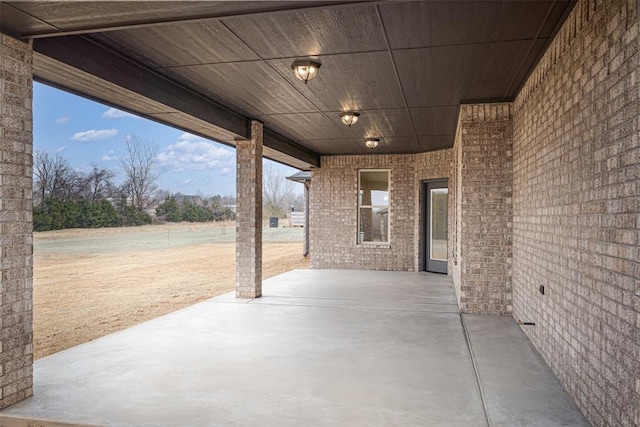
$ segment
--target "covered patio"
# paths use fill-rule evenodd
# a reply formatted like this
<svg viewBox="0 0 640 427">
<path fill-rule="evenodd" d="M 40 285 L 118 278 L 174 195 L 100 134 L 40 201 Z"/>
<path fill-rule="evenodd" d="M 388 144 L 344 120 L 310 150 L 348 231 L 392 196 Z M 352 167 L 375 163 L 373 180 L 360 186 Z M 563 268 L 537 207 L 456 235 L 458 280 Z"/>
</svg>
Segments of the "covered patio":
<svg viewBox="0 0 640 427">
<path fill-rule="evenodd" d="M 82 424 L 118 426 L 184 425 L 193 426 L 226 425 L 373 425 L 528 426 L 589 425 L 511 317 L 459 314 L 450 277 L 430 273 L 341 270 L 295 270 L 264 281 L 262 299 L 240 300 L 228 294 L 36 361 L 34 365 L 34 396 L 0 412 L 1 425 L 28 425 L 29 418 Z"/>
<path fill-rule="evenodd" d="M 640 426 L 640 215 L 640 78 L 640 4 L 639 0 L 336 1 L 295 2 L 83 2 L 0 2 L 0 193 L 1 286 L 0 305 L 0 406 L 12 414 L 68 418 L 83 422 L 155 424 L 355 424 L 546 425 L 583 423 L 558 385 L 558 380 L 594 426 Z M 236 148 L 237 158 L 236 297 L 220 298 L 33 363 L 32 81 L 36 80 Z M 266 282 L 262 290 L 262 156 L 310 172 L 309 250 L 313 272 L 298 272 Z M 431 242 L 447 239 L 447 252 L 433 256 Z M 433 209 L 435 200 L 446 185 L 447 203 Z M 558 378 L 554 378 L 532 349 L 536 349 Z M 421 271 L 447 271 L 447 277 L 429 275 Z M 533 325 L 518 329 L 515 318 Z"/>
</svg>

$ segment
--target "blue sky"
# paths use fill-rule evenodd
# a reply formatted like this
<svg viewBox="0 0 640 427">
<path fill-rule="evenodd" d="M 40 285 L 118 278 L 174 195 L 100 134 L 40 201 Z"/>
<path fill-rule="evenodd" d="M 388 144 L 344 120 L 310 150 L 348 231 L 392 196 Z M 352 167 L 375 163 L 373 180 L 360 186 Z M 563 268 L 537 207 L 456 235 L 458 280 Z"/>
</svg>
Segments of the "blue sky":
<svg viewBox="0 0 640 427">
<path fill-rule="evenodd" d="M 155 143 L 159 146 L 158 165 L 160 172 L 159 187 L 174 193 L 214 195 L 235 195 L 235 149 L 152 121 L 146 120 L 93 101 L 38 83 L 34 83 L 33 107 L 34 121 L 34 151 L 42 151 L 61 155 L 69 160 L 73 167 L 82 171 L 88 171 L 92 162 L 113 170 L 118 184 L 122 178 L 117 157 L 125 151 L 124 139 L 129 135 Z M 285 176 L 295 173 L 296 169 L 268 161 L 282 171 Z M 294 186 L 296 192 L 303 191 Z"/>
</svg>

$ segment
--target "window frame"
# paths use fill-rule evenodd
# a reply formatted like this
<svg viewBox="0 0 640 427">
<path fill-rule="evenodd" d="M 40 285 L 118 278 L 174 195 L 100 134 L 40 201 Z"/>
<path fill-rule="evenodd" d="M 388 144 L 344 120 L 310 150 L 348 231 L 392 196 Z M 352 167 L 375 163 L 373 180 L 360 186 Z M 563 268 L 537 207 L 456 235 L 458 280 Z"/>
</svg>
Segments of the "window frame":
<svg viewBox="0 0 640 427">
<path fill-rule="evenodd" d="M 368 247 L 366 246 L 385 247 L 389 247 L 391 240 L 391 196 L 391 188 L 392 170 L 389 168 L 366 168 L 366 169 L 357 169 L 357 180 L 356 205 L 357 213 L 356 236 L 356 242 L 357 246 Z M 386 172 L 387 176 L 387 205 L 361 205 L 361 176 L 363 172 Z M 362 218 L 361 213 L 362 208 L 368 208 L 372 209 L 377 208 L 386 208 L 388 217 L 387 222 L 387 226 L 386 241 L 361 241 L 361 222 Z"/>
</svg>

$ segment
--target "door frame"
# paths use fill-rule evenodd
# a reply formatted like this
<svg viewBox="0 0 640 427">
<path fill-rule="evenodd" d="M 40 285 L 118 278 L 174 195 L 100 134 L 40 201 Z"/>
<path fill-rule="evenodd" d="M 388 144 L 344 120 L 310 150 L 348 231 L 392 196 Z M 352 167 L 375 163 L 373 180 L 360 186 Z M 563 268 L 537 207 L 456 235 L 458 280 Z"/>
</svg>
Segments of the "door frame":
<svg viewBox="0 0 640 427">
<path fill-rule="evenodd" d="M 421 180 L 420 204 L 421 214 L 420 240 L 421 238 L 420 251 L 422 252 L 420 258 L 420 271 L 427 271 L 427 261 L 430 253 L 429 226 L 430 199 L 428 188 L 431 184 L 442 185 L 448 189 L 448 178 L 440 178 L 436 179 Z M 447 270 L 448 268 L 449 258 L 447 254 Z M 447 237 L 450 235 L 449 230 L 447 230 Z M 449 223 L 447 227 L 449 229 Z"/>
</svg>

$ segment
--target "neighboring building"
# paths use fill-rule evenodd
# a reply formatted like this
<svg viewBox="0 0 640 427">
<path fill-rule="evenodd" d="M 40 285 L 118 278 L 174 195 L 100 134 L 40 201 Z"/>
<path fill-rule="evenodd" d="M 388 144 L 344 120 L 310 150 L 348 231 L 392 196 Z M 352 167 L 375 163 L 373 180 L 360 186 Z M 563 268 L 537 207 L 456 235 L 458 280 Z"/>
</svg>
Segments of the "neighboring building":
<svg viewBox="0 0 640 427">
<path fill-rule="evenodd" d="M 144 14 L 131 3 L 91 3 L 82 9 L 62 2 L 53 9 L 37 2 L 0 3 L 3 110 L 0 124 L 2 259 L 2 367 L 0 407 L 10 405 L 32 394 L 31 278 L 32 270 L 31 210 L 31 83 L 34 78 L 237 147 L 237 297 L 252 298 L 261 296 L 262 224 L 262 155 L 311 173 L 309 222 L 312 267 L 443 272 L 452 276 L 461 312 L 508 315 L 537 325 L 524 331 L 593 425 L 640 426 L 640 268 L 638 263 L 640 214 L 640 24 L 638 0 L 559 0 L 555 1 L 518 1 L 301 3 L 233 2 L 222 12 L 216 2 L 202 4 L 180 3 L 169 11 L 154 3 L 146 4 Z M 322 64 L 315 79 L 302 82 L 291 71 L 295 64 L 300 79 L 318 59 Z"/>
<path fill-rule="evenodd" d="M 289 219 L 289 225 L 293 227 L 304 227 L 305 223 L 306 213 L 306 211 L 293 211 L 288 213 Z"/>
</svg>

